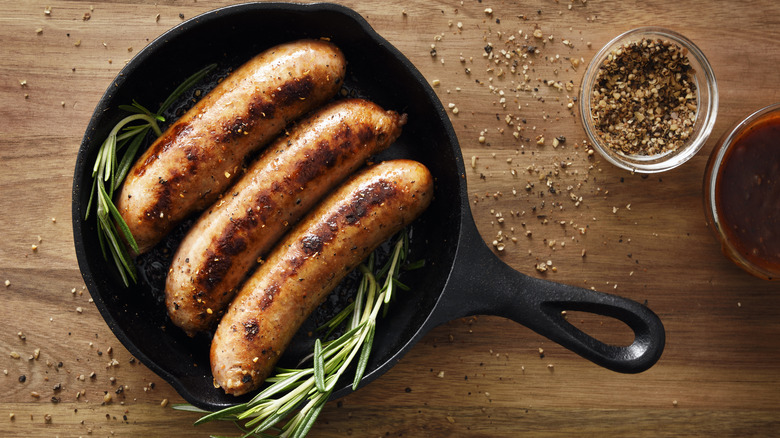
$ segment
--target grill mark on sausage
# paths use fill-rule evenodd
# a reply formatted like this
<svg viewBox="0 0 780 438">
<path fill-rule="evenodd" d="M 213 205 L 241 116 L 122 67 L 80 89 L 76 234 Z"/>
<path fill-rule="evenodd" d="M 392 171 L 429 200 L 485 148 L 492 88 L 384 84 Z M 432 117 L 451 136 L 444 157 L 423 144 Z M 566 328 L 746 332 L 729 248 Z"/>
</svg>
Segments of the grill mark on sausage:
<svg viewBox="0 0 780 438">
<path fill-rule="evenodd" d="M 301 237 L 300 244 L 302 251 L 308 256 L 321 252 L 323 247 L 332 241 L 340 228 L 354 224 L 364 217 L 368 215 L 373 208 L 398 195 L 400 191 L 395 183 L 381 179 L 359 189 L 349 201 L 343 203 L 339 209 L 324 220 L 311 232 Z"/>
<path fill-rule="evenodd" d="M 315 83 L 310 74 L 302 77 L 286 82 L 271 93 L 270 98 L 263 94 L 257 94 L 252 96 L 245 114 L 240 114 L 231 119 L 224 122 L 221 128 L 222 134 L 215 136 L 215 141 L 221 143 L 230 143 L 253 129 L 258 122 L 264 119 L 271 119 L 279 108 L 291 105 L 310 97 L 315 90 Z"/>
<path fill-rule="evenodd" d="M 193 159 L 188 161 L 184 171 L 170 173 L 168 179 L 158 178 L 158 184 L 156 187 L 156 195 L 153 201 L 144 212 L 144 216 L 154 228 L 163 232 L 167 232 L 171 225 L 169 218 L 164 216 L 164 212 L 170 212 L 173 204 L 173 197 L 178 195 L 180 183 L 192 175 L 197 173 L 197 159 Z"/>
<path fill-rule="evenodd" d="M 305 160 L 301 160 L 289 174 L 295 188 L 298 188 L 328 172 L 342 162 L 346 156 L 354 155 L 362 147 L 369 147 L 367 143 L 376 141 L 371 125 L 361 124 L 358 129 L 353 129 L 347 124 L 341 124 L 339 129 L 332 134 L 329 139 L 322 139 L 312 153 Z"/>
<path fill-rule="evenodd" d="M 250 103 L 248 111 L 251 119 L 270 119 L 274 117 L 277 109 L 277 107 L 270 102 L 263 99 L 263 96 L 258 96 Z"/>
<path fill-rule="evenodd" d="M 189 122 L 181 122 L 175 124 L 153 143 L 147 156 L 146 160 L 134 169 L 134 175 L 137 177 L 143 176 L 149 166 L 150 166 L 159 158 L 160 154 L 169 149 L 181 138 L 185 137 L 191 132 L 192 128 Z"/>
<path fill-rule="evenodd" d="M 373 140 L 378 143 L 382 142 L 386 135 L 382 132 L 375 136 L 373 127 L 368 125 L 361 125 L 361 129 L 358 130 L 356 134 L 358 140 L 361 144 L 365 144 Z"/>
<path fill-rule="evenodd" d="M 260 309 L 264 310 L 271 305 L 275 297 L 280 290 L 280 287 L 278 283 L 273 283 L 267 287 L 260 302 Z"/>
<path fill-rule="evenodd" d="M 202 287 L 210 290 L 222 281 L 232 266 L 234 257 L 242 253 L 247 248 L 247 230 L 253 229 L 258 223 L 253 213 L 249 212 L 247 216 L 243 216 L 230 222 L 225 228 L 221 234 L 214 239 L 212 244 L 205 254 L 202 271 L 204 275 L 199 275 L 195 277 L 195 282 Z"/>
<path fill-rule="evenodd" d="M 333 241 L 338 233 L 339 228 L 352 225 L 361 218 L 369 215 L 373 208 L 399 195 L 400 191 L 396 184 L 385 179 L 381 179 L 359 189 L 349 200 L 344 202 L 338 210 L 323 220 L 313 231 L 302 236 L 297 245 L 304 256 L 291 256 L 286 262 L 286 278 L 298 277 L 300 268 L 309 257 L 322 251 L 325 246 Z M 277 277 L 267 288 L 260 302 L 260 309 L 264 310 L 273 303 L 275 296 L 282 290 L 281 285 L 286 279 Z"/>
<path fill-rule="evenodd" d="M 291 272 L 289 276 L 295 275 L 297 269 L 301 267 L 307 259 L 309 257 L 297 256 L 293 256 L 287 260 L 287 267 Z"/>
<path fill-rule="evenodd" d="M 156 201 L 144 211 L 144 217 L 156 230 L 165 230 L 167 221 L 165 217 L 161 215 L 171 206 L 172 188 L 172 181 L 159 178 L 157 188 L 157 196 L 153 199 Z"/>
<path fill-rule="evenodd" d="M 209 289 L 213 288 L 217 284 L 224 278 L 224 276 L 229 270 L 231 262 L 231 257 L 227 255 L 222 255 L 210 249 L 206 251 L 204 265 L 198 278 L 198 283 Z"/>
<path fill-rule="evenodd" d="M 284 84 L 278 88 L 276 93 L 272 95 L 278 103 L 282 105 L 287 105 L 307 98 L 311 95 L 315 88 L 315 84 L 314 81 L 310 75 L 306 75 L 300 78 Z"/>
<path fill-rule="evenodd" d="M 321 139 L 313 152 L 297 163 L 290 173 L 289 179 L 294 189 L 302 186 L 320 176 L 328 170 L 334 167 L 338 158 L 338 154 L 333 146 L 338 144 L 337 140 L 331 141 L 327 139 Z M 348 154 L 352 154 L 353 149 L 352 144 L 348 143 L 345 148 L 349 150 Z"/>
</svg>

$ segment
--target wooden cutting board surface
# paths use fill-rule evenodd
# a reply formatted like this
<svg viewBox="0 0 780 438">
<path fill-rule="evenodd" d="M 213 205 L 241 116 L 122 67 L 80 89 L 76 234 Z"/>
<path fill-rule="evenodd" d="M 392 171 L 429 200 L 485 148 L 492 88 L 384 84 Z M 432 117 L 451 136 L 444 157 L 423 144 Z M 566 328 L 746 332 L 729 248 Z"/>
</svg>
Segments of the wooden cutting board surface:
<svg viewBox="0 0 780 438">
<path fill-rule="evenodd" d="M 701 196 L 705 163 L 718 137 L 747 113 L 780 100 L 780 4 L 771 0 L 747 2 L 677 1 L 369 1 L 340 2 L 354 9 L 415 64 L 435 88 L 455 127 L 467 166 L 469 194 L 478 229 L 489 245 L 503 235 L 504 250 L 496 251 L 505 262 L 526 274 L 621 295 L 646 304 L 664 320 L 668 345 L 657 365 L 642 374 L 624 375 L 602 369 L 517 324 L 498 317 L 478 316 L 453 321 L 431 331 L 390 371 L 364 389 L 327 405 L 311 436 L 769 436 L 777 433 L 780 417 L 780 284 L 755 279 L 727 261 L 706 224 Z M 89 298 L 77 266 L 70 221 L 72 172 L 84 129 L 99 98 L 126 61 L 165 30 L 196 15 L 231 3 L 222 1 L 0 1 L 0 231 L 0 291 L 4 301 L 0 326 L 0 436 L 175 436 L 237 433 L 230 422 L 192 427 L 197 416 L 170 409 L 183 400 L 164 381 L 133 358 L 114 337 Z M 620 32 L 643 25 L 660 25 L 679 31 L 695 42 L 709 58 L 718 80 L 720 103 L 713 135 L 696 157 L 676 170 L 646 177 L 623 171 L 596 156 L 589 158 L 576 105 L 569 109 L 587 63 L 602 45 Z M 501 61 L 502 51 L 527 43 L 521 39 L 538 28 L 544 33 L 527 68 L 530 91 L 515 91 L 522 79 Z M 570 322 L 606 341 L 624 343 L 632 339 L 627 328 L 602 318 L 572 313 Z M 549 269 L 542 274 L 535 267 L 550 260 Z M 519 140 L 511 134 L 522 123 Z M 555 136 L 567 139 L 554 148 Z"/>
</svg>

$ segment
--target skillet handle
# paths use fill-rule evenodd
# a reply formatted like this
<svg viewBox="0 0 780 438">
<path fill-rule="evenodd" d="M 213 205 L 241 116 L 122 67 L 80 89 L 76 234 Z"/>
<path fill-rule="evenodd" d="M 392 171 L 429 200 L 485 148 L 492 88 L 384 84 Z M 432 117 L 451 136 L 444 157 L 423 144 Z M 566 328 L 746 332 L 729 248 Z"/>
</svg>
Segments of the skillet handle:
<svg viewBox="0 0 780 438">
<path fill-rule="evenodd" d="M 497 257 L 476 234 L 478 239 L 466 239 L 470 243 L 459 248 L 455 264 L 437 312 L 440 322 L 464 316 L 482 314 L 506 317 L 527 327 L 598 365 L 614 371 L 625 373 L 637 373 L 647 370 L 660 358 L 665 342 L 665 330 L 658 316 L 645 306 L 634 301 L 618 296 L 530 277 L 511 268 Z M 635 337 L 633 343 L 627 346 L 609 345 L 590 336 L 567 321 L 560 312 L 568 310 L 587 312 L 617 319 L 633 330 Z"/>
<path fill-rule="evenodd" d="M 636 302 L 622 297 L 529 277 L 518 273 L 513 282 L 514 291 L 509 290 L 495 291 L 496 295 L 506 295 L 502 308 L 496 309 L 501 315 L 516 321 L 587 359 L 610 370 L 625 373 L 639 373 L 649 368 L 660 358 L 665 342 L 665 331 L 659 318 L 647 307 Z M 626 324 L 634 332 L 635 338 L 629 346 L 609 345 L 587 334 L 570 323 L 563 316 L 562 311 L 581 311 L 614 318 Z M 522 299 L 517 299 L 518 290 L 524 291 Z"/>
</svg>

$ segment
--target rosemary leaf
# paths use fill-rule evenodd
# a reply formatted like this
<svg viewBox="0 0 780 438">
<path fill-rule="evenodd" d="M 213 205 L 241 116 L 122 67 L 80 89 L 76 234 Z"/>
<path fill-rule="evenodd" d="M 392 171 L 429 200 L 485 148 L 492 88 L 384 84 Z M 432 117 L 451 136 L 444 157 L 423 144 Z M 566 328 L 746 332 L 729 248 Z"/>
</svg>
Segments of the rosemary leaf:
<svg viewBox="0 0 780 438">
<path fill-rule="evenodd" d="M 122 217 L 120 213 L 113 203 L 109 202 L 108 205 L 111 216 L 114 222 L 115 228 L 121 231 L 125 241 L 129 244 L 131 249 L 136 253 L 138 253 L 139 249 L 136 241 L 123 217 Z M 132 263 L 130 266 L 133 267 Z M 124 251 L 124 246 L 122 248 Z"/>
<path fill-rule="evenodd" d="M 132 139 L 119 164 L 114 180 L 115 184 L 115 188 L 117 188 L 125 178 L 135 159 L 135 156 L 143 141 L 146 136 L 146 132 L 148 132 L 149 127 L 145 127 L 143 132 L 138 132 L 136 136 Z"/>
<path fill-rule="evenodd" d="M 102 175 L 103 181 L 109 181 L 111 173 L 112 156 L 115 152 L 116 146 L 116 135 L 115 131 L 112 131 L 107 140 L 106 153 L 103 155 L 99 170 L 99 175 Z"/>
<path fill-rule="evenodd" d="M 230 417 L 234 414 L 244 411 L 246 408 L 246 404 L 241 404 L 230 407 L 205 415 L 194 422 L 195 426 L 217 419 L 225 419 Z M 191 405 L 183 404 L 176 404 L 173 409 L 186 411 L 201 412 L 202 410 Z"/>
<path fill-rule="evenodd" d="M 356 327 L 351 329 L 338 338 L 334 340 L 330 341 L 325 344 L 328 351 L 333 350 L 340 348 L 344 345 L 358 333 L 363 327 L 362 323 Z"/>
<path fill-rule="evenodd" d="M 314 349 L 313 364 L 315 383 L 317 389 L 321 392 L 325 392 L 324 371 L 324 362 L 322 352 L 322 344 L 319 338 L 315 342 Z"/>
<path fill-rule="evenodd" d="M 315 331 L 319 332 L 323 330 L 328 329 L 328 330 L 324 336 L 324 338 L 328 338 L 337 327 L 353 313 L 353 310 L 356 306 L 356 301 L 353 301 L 350 303 L 336 315 L 330 320 L 321 326 L 316 328 Z"/>
<path fill-rule="evenodd" d="M 407 271 L 419 269 L 425 266 L 425 261 L 426 260 L 422 259 L 414 262 L 408 263 L 403 266 L 402 267 L 403 270 Z"/>
<path fill-rule="evenodd" d="M 111 218 L 121 223 L 120 228 L 126 236 L 130 244 L 134 251 L 138 250 L 137 245 L 129 229 L 116 208 L 113 204 L 110 197 L 106 192 L 103 184 L 99 184 L 99 196 L 102 197 L 108 211 L 106 215 L 99 215 L 100 220 L 106 227 L 108 237 L 111 244 L 112 252 L 119 256 L 123 266 L 127 270 L 131 277 L 135 280 L 135 273 L 134 264 L 130 261 L 130 257 L 121 241 L 116 227 L 111 222 Z"/>
<path fill-rule="evenodd" d="M 92 185 L 90 192 L 90 196 L 87 205 L 86 210 L 85 219 L 86 221 L 89 217 L 89 212 L 90 214 L 92 204 L 94 200 L 94 196 L 96 192 L 97 179 L 93 178 Z"/>
<path fill-rule="evenodd" d="M 135 100 L 134 99 L 131 106 L 136 109 L 136 113 L 143 114 L 151 118 L 158 119 L 164 121 L 163 117 L 159 115 L 163 112 L 161 110 L 157 113 L 153 113 L 148 109 Z"/>
<path fill-rule="evenodd" d="M 92 177 L 95 178 L 98 174 L 103 155 L 107 152 L 107 139 L 101 145 L 101 146 L 95 159 L 95 162 L 93 166 Z"/>
<path fill-rule="evenodd" d="M 266 429 L 276 433 L 272 435 L 262 432 L 255 432 L 242 426 L 239 422 L 233 421 L 237 428 L 243 432 L 242 438 L 254 437 L 257 438 L 278 438 L 281 429 L 273 427 Z M 210 438 L 235 438 L 233 437 L 217 437 L 213 436 Z"/>
<path fill-rule="evenodd" d="M 126 265 L 125 261 L 120 258 L 117 249 L 120 244 L 116 239 L 113 233 L 113 228 L 107 218 L 99 216 L 99 223 L 106 231 L 104 234 L 106 244 L 105 247 L 107 247 L 112 258 L 121 276 L 123 282 L 127 287 L 129 284 L 125 269 Z"/>
<path fill-rule="evenodd" d="M 371 272 L 367 266 L 362 264 L 357 268 L 364 274 L 359 285 L 354 302 L 355 303 L 354 310 L 350 324 L 350 327 L 356 327 L 361 319 L 362 311 L 365 307 L 366 295 L 372 281 Z"/>
<path fill-rule="evenodd" d="M 253 428 L 253 433 L 257 433 L 265 431 L 276 424 L 281 420 L 287 415 L 288 411 L 280 411 L 268 417 L 257 426 Z M 263 418 L 259 417 L 255 420 L 260 420 Z M 253 422 L 250 421 L 246 423 L 248 425 Z"/>
<path fill-rule="evenodd" d="M 97 234 L 100 248 L 104 260 L 108 260 L 107 246 L 104 235 L 105 235 L 105 231 L 101 228 L 102 229 L 99 229 Z"/>
<path fill-rule="evenodd" d="M 118 106 L 119 109 L 127 112 L 139 114 L 147 114 L 148 112 L 143 107 L 139 108 L 139 106 L 135 105 L 125 105 L 123 104 Z"/>
<path fill-rule="evenodd" d="M 176 410 L 190 412 L 209 414 L 209 411 L 199 408 L 193 405 L 184 403 L 179 403 L 181 404 L 175 404 L 171 405 L 172 408 Z"/>
<path fill-rule="evenodd" d="M 122 127 L 121 132 L 117 137 L 118 142 L 117 146 L 117 150 L 121 150 L 128 140 L 134 138 L 142 132 L 140 131 L 146 130 L 150 128 L 150 124 L 142 124 L 138 125 L 127 125 Z"/>
<path fill-rule="evenodd" d="M 399 265 L 399 261 L 400 255 L 404 246 L 404 241 L 402 238 L 396 245 L 394 250 L 389 272 L 393 273 L 397 272 L 397 266 Z M 387 275 L 384 288 L 386 291 L 384 298 L 384 302 L 385 304 L 389 303 L 393 295 L 393 279 L 394 275 Z"/>
<path fill-rule="evenodd" d="M 331 393 L 327 392 L 319 396 L 321 400 L 312 400 L 313 407 L 308 411 L 296 428 L 294 432 L 291 436 L 293 438 L 302 438 L 306 436 L 313 426 L 324 406 L 325 402 Z"/>
<path fill-rule="evenodd" d="M 387 274 L 389 271 L 391 264 L 392 260 L 390 260 L 384 265 L 383 265 L 375 275 L 376 278 L 384 278 Z"/>
<path fill-rule="evenodd" d="M 300 385 L 297 382 L 302 378 L 313 373 L 313 369 L 308 369 L 304 370 L 296 370 L 297 372 L 293 373 L 288 377 L 275 383 L 267 388 L 252 399 L 249 403 L 250 407 L 254 403 L 258 402 L 261 400 L 267 399 L 273 396 L 279 392 L 289 390 Z M 270 378 L 265 381 L 271 381 Z"/>
<path fill-rule="evenodd" d="M 364 341 L 356 369 L 352 387 L 353 391 L 356 390 L 365 372 L 372 347 L 376 324 L 371 321 L 368 326 L 368 332 Z"/>
<path fill-rule="evenodd" d="M 396 287 L 397 287 L 404 291 L 409 291 L 410 289 L 408 286 L 398 280 L 394 278 L 393 277 L 392 282 Z"/>
<path fill-rule="evenodd" d="M 364 274 L 367 282 L 366 293 L 366 304 L 363 310 L 362 315 L 358 315 L 358 312 L 355 313 L 355 317 L 359 317 L 361 322 L 365 321 L 372 311 L 373 307 L 379 304 L 374 302 L 377 292 L 377 285 L 376 280 L 372 273 L 368 272 L 369 273 Z"/>
<path fill-rule="evenodd" d="M 171 106 L 179 97 L 182 94 L 201 80 L 209 73 L 216 68 L 217 64 L 210 64 L 197 72 L 191 76 L 175 89 L 161 105 L 156 114 L 161 114 Z"/>
</svg>

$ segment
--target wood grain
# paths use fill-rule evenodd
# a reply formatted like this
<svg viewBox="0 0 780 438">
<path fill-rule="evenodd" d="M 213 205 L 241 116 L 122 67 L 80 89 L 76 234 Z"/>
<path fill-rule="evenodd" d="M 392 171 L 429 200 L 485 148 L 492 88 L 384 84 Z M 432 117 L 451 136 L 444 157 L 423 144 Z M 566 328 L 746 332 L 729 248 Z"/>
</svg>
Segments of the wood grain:
<svg viewBox="0 0 780 438">
<path fill-rule="evenodd" d="M 705 163 L 718 137 L 747 113 L 779 100 L 780 6 L 772 0 L 747 2 L 671 1 L 394 1 L 342 1 L 363 15 L 376 30 L 409 57 L 435 88 L 444 105 L 459 108 L 450 115 L 465 157 L 472 210 L 482 236 L 489 244 L 502 232 L 506 245 L 499 257 L 523 273 L 618 294 L 647 304 L 664 320 L 668 343 L 659 364 L 642 374 L 625 376 L 599 368 L 519 325 L 497 317 L 479 316 L 452 321 L 432 331 L 384 376 L 358 392 L 327 405 L 311 436 L 742 436 L 771 436 L 780 427 L 780 319 L 780 286 L 750 277 L 723 257 L 703 218 L 702 183 Z M 236 434 L 231 423 L 191 426 L 197 415 L 173 411 L 171 405 L 182 401 L 173 389 L 131 356 L 113 336 L 84 289 L 74 253 L 70 221 L 72 174 L 80 141 L 94 106 L 126 61 L 164 31 L 185 19 L 232 2 L 208 1 L 0 1 L 0 165 L 0 281 L 4 302 L 0 341 L 0 436 L 160 436 Z M 605 42 L 622 31 L 642 25 L 662 25 L 682 32 L 707 54 L 717 76 L 721 100 L 714 132 L 702 151 L 679 169 L 647 177 L 629 174 L 587 153 L 577 110 L 566 105 L 576 94 L 585 64 Z M 528 58 L 531 91 L 511 91 L 523 81 L 483 55 L 489 43 L 498 55 L 538 27 L 552 40 L 534 41 L 541 53 Z M 570 321 L 603 339 L 621 343 L 630 335 L 620 324 L 587 315 L 571 314 Z M 572 89 L 559 91 L 543 81 L 571 82 Z M 556 271 L 536 272 L 535 265 L 550 260 Z M 553 148 L 551 138 L 561 136 L 567 141 Z M 520 140 L 510 133 L 521 125 Z M 577 206 L 569 194 L 583 198 Z M 582 60 L 576 69 L 570 59 Z"/>
</svg>

